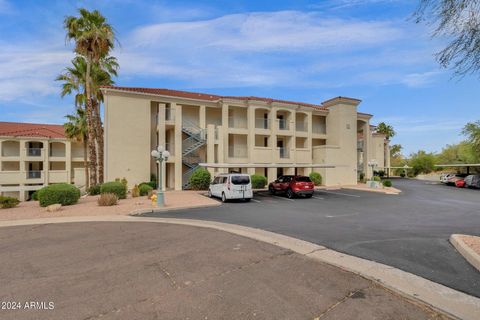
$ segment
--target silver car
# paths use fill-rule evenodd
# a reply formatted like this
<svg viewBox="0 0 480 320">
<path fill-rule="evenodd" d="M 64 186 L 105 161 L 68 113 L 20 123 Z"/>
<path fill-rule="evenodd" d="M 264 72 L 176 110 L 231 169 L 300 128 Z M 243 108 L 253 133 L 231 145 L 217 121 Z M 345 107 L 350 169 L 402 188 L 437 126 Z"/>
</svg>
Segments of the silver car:
<svg viewBox="0 0 480 320">
<path fill-rule="evenodd" d="M 465 187 L 474 188 L 480 188 L 480 175 L 469 175 L 464 179 L 465 183 Z"/>
</svg>

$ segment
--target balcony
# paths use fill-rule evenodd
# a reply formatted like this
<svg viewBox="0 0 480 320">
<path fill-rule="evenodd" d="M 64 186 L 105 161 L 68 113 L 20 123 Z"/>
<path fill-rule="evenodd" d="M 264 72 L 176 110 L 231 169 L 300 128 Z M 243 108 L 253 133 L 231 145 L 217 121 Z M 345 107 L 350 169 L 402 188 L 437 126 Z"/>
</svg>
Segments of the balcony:
<svg viewBox="0 0 480 320">
<path fill-rule="evenodd" d="M 26 155 L 29 157 L 41 157 L 42 153 L 42 148 L 27 148 L 26 151 Z"/>
<path fill-rule="evenodd" d="M 287 120 L 285 119 L 276 119 L 277 123 L 277 129 L 279 130 L 283 130 L 288 131 L 289 129 L 289 124 Z"/>
<path fill-rule="evenodd" d="M 26 174 L 26 179 L 40 179 L 42 176 L 42 171 L 27 171 Z"/>
<path fill-rule="evenodd" d="M 281 147 L 277 149 L 279 149 L 279 155 L 280 159 L 285 159 L 289 158 L 289 150 L 286 148 Z"/>
<path fill-rule="evenodd" d="M 49 183 L 68 183 L 71 181 L 68 181 L 68 172 L 65 170 L 51 170 L 53 171 L 49 171 L 48 177 Z"/>
<path fill-rule="evenodd" d="M 247 129 L 247 119 L 242 117 L 229 117 L 229 128 L 242 129 Z"/>
<path fill-rule="evenodd" d="M 255 121 L 255 128 L 258 129 L 270 129 L 270 122 L 268 118 L 256 118 Z"/>
<path fill-rule="evenodd" d="M 229 145 L 229 150 L 228 154 L 230 158 L 247 158 L 248 156 L 248 152 L 247 145 L 231 145 L 230 147 Z"/>
<path fill-rule="evenodd" d="M 174 110 L 169 107 L 168 107 L 166 108 L 165 109 L 165 121 L 170 122 L 174 122 L 175 120 L 175 114 Z"/>
<path fill-rule="evenodd" d="M 297 122 L 296 125 L 296 131 L 303 132 L 307 132 L 307 126 L 305 122 Z"/>
</svg>

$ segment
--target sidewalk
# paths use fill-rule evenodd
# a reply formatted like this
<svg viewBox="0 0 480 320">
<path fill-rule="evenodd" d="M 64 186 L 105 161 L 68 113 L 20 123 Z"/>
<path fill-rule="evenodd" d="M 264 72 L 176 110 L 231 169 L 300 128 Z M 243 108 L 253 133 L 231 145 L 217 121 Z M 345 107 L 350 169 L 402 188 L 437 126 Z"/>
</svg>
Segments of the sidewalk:
<svg viewBox="0 0 480 320">
<path fill-rule="evenodd" d="M 129 196 L 127 199 L 121 199 L 117 205 L 106 207 L 98 206 L 97 202 L 98 196 L 94 196 L 82 197 L 77 204 L 69 206 L 62 207 L 60 211 L 54 212 L 47 212 L 45 208 L 40 207 L 38 201 L 33 201 L 21 202 L 16 208 L 4 209 L 0 209 L 0 221 L 60 217 L 91 216 L 129 215 L 131 213 L 148 211 L 153 209 L 159 210 L 146 196 L 133 198 Z M 166 205 L 164 209 L 172 210 L 199 207 L 219 206 L 222 203 L 204 196 L 201 192 L 193 191 L 167 191 L 165 194 Z"/>
<path fill-rule="evenodd" d="M 450 319 L 421 304 L 412 302 L 362 277 L 280 247 L 217 230 L 181 225 L 138 222 L 85 222 L 6 227 L 0 228 L 2 242 L 0 278 L 4 279 L 0 295 L 1 301 L 28 301 L 41 299 L 54 302 L 55 310 L 0 310 L 0 319 L 35 319 L 39 317 L 51 319 L 84 318 L 122 319 L 349 319 Z"/>
</svg>

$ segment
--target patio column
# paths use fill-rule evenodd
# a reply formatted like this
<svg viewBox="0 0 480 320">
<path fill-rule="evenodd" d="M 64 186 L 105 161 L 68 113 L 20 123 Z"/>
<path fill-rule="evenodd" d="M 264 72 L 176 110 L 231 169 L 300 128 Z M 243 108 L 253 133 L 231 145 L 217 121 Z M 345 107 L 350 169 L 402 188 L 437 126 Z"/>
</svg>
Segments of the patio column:
<svg viewBox="0 0 480 320">
<path fill-rule="evenodd" d="M 171 103 L 172 110 L 175 110 L 175 130 L 174 128 L 175 136 L 175 178 L 175 190 L 182 190 L 182 183 L 183 185 L 182 179 L 183 175 L 182 152 L 182 106 L 175 103 Z"/>
</svg>

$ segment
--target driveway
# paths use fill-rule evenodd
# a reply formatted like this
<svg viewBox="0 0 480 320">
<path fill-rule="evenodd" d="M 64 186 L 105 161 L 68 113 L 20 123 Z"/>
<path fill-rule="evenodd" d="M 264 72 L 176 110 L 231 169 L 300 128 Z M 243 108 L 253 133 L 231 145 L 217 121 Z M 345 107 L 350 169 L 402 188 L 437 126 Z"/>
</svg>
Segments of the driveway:
<svg viewBox="0 0 480 320">
<path fill-rule="evenodd" d="M 413 303 L 361 277 L 282 248 L 225 232 L 203 228 L 165 224 L 132 222 L 88 222 L 6 227 L 0 228 L 0 283 L 1 319 L 181 319 L 335 319 L 339 320 L 360 319 L 449 319 L 418 303 Z M 20 303 L 20 309 L 10 311 L 12 303 L 4 306 L 3 302 Z"/>
<path fill-rule="evenodd" d="M 451 233 L 460 233 L 480 235 L 480 191 L 455 188 L 429 182 L 406 180 L 393 180 L 394 186 L 404 191 L 399 195 L 388 195 L 344 189 L 337 191 L 316 191 L 313 198 L 288 200 L 282 196 L 272 196 L 265 193 L 256 194 L 252 202 L 248 203 L 236 202 L 213 208 L 146 214 L 150 216 L 202 219 L 243 225 L 268 230 L 323 245 L 338 251 L 390 265 L 475 296 L 480 297 L 480 273 L 467 262 L 451 245 L 448 240 Z"/>
</svg>

